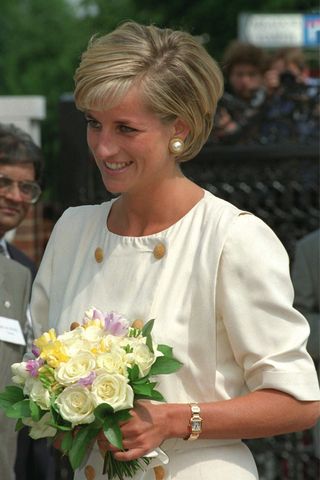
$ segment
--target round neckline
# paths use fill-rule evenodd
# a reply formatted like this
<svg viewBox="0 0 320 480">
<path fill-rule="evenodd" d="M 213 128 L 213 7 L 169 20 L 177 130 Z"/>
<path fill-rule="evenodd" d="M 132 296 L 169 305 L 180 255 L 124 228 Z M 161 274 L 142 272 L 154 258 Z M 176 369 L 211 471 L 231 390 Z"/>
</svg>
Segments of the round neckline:
<svg viewBox="0 0 320 480">
<path fill-rule="evenodd" d="M 171 230 L 176 227 L 181 223 L 199 207 L 203 202 L 207 194 L 206 190 L 202 189 L 203 191 L 203 195 L 197 203 L 187 212 L 179 219 L 171 225 L 165 229 L 155 233 L 147 235 L 138 236 L 134 236 L 120 235 L 113 232 L 108 228 L 107 221 L 112 205 L 116 200 L 116 198 L 112 199 L 109 204 L 109 208 L 106 215 L 105 220 L 105 231 L 111 236 L 118 239 L 127 240 L 145 240 L 154 238 L 162 235 L 163 236 L 167 234 Z"/>
</svg>

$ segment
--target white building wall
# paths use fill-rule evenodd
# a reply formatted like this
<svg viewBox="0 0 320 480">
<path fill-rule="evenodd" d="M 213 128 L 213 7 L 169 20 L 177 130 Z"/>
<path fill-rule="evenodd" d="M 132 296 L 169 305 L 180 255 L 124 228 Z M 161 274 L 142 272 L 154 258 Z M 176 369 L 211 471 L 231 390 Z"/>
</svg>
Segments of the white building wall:
<svg viewBox="0 0 320 480">
<path fill-rule="evenodd" d="M 41 121 L 46 118 L 46 104 L 45 97 L 41 96 L 29 95 L 27 96 L 0 96 L 0 123 L 8 124 L 12 123 L 23 130 L 30 134 L 35 143 L 40 146 L 41 144 Z"/>
</svg>

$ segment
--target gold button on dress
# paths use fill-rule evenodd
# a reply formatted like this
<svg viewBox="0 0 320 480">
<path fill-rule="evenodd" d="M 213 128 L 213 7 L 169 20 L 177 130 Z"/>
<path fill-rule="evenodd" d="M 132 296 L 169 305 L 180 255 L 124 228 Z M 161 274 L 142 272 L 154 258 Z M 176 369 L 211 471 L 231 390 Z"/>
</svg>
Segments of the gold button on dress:
<svg viewBox="0 0 320 480">
<path fill-rule="evenodd" d="M 166 248 L 164 244 L 160 242 L 154 247 L 153 252 L 153 254 L 156 259 L 162 259 L 166 252 Z"/>
<path fill-rule="evenodd" d="M 103 261 L 104 255 L 103 250 L 99 247 L 97 247 L 94 254 L 96 262 L 99 263 L 101 263 Z"/>
<path fill-rule="evenodd" d="M 96 475 L 94 467 L 91 465 L 87 465 L 85 468 L 85 475 L 87 480 L 94 480 L 96 477 Z"/>
<path fill-rule="evenodd" d="M 155 479 L 158 480 L 164 480 L 165 478 L 165 471 L 163 467 L 161 466 L 156 466 L 155 468 L 154 466 Z"/>
</svg>

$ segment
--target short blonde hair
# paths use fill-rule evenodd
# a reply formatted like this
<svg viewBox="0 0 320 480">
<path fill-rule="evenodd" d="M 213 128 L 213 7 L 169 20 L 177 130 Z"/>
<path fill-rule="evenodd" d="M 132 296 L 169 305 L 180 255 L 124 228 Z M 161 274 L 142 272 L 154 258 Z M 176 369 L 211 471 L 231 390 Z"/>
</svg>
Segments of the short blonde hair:
<svg viewBox="0 0 320 480">
<path fill-rule="evenodd" d="M 82 55 L 81 62 L 75 74 L 75 100 L 77 108 L 81 110 L 102 110 L 113 107 L 127 93 L 131 86 L 138 84 L 147 106 L 165 123 L 180 118 L 185 121 L 191 131 L 185 140 L 185 149 L 177 160 L 186 161 L 194 157 L 200 150 L 206 141 L 211 131 L 217 103 L 223 92 L 223 78 L 219 67 L 198 40 L 186 32 L 141 25 L 131 21 L 123 24 L 109 34 L 91 40 L 86 51 Z"/>
</svg>

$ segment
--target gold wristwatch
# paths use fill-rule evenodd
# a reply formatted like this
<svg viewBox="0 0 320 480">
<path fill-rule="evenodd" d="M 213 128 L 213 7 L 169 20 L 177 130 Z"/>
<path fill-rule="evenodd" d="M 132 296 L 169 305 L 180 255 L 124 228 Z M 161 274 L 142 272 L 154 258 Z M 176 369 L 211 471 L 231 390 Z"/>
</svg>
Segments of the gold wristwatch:
<svg viewBox="0 0 320 480">
<path fill-rule="evenodd" d="M 191 403 L 190 405 L 191 411 L 191 417 L 189 423 L 189 435 L 184 439 L 187 440 L 197 440 L 202 431 L 202 422 L 203 420 L 200 415 L 201 411 L 199 405 L 195 403 Z"/>
</svg>

